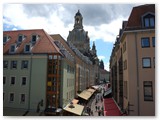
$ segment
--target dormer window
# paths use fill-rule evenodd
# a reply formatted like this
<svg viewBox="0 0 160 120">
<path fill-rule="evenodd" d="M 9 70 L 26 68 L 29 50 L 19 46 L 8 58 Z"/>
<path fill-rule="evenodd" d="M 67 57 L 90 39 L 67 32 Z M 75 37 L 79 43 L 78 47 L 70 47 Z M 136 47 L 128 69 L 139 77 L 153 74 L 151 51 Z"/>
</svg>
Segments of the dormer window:
<svg viewBox="0 0 160 120">
<path fill-rule="evenodd" d="M 18 42 L 21 43 L 23 39 L 23 35 L 19 35 L 18 38 Z"/>
<path fill-rule="evenodd" d="M 155 15 L 150 13 L 148 13 L 148 14 L 143 16 L 143 26 L 146 27 L 155 27 Z"/>
<path fill-rule="evenodd" d="M 15 43 L 14 45 L 13 43 L 10 47 L 10 53 L 15 53 L 16 47 Z"/>
<path fill-rule="evenodd" d="M 25 54 L 26 53 L 30 52 L 31 46 L 30 44 L 26 44 L 24 50 Z"/>
<path fill-rule="evenodd" d="M 37 37 L 38 36 L 34 35 L 32 37 L 32 42 L 36 42 Z"/>
<path fill-rule="evenodd" d="M 37 39 L 38 39 L 38 35 L 32 35 L 32 40 L 31 41 L 32 43 L 36 43 Z"/>
<path fill-rule="evenodd" d="M 9 36 L 3 36 L 3 44 L 4 44 L 9 40 Z"/>
</svg>

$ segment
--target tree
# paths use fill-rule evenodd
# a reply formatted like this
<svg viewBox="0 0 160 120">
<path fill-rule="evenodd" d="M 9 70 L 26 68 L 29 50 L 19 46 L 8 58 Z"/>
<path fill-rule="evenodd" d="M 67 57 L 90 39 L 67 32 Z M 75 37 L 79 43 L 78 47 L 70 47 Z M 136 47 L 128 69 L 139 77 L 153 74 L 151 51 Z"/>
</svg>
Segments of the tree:
<svg viewBox="0 0 160 120">
<path fill-rule="evenodd" d="M 104 64 L 102 59 L 99 64 L 99 67 L 102 69 L 104 69 Z"/>
</svg>

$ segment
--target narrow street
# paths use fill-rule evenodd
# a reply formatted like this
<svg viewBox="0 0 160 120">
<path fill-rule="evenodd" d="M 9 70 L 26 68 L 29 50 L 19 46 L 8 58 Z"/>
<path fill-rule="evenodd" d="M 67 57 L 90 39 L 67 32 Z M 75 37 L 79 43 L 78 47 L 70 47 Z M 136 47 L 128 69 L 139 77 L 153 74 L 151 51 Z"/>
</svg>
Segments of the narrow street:
<svg viewBox="0 0 160 120">
<path fill-rule="evenodd" d="M 85 110 L 86 115 L 91 116 L 103 116 L 103 112 L 104 114 L 103 109 L 104 109 L 103 102 L 103 96 L 102 92 L 99 92 L 95 94 L 94 97 L 91 98 L 86 107 Z M 89 107 L 89 111 L 88 109 Z"/>
<path fill-rule="evenodd" d="M 103 99 L 100 97 L 102 97 L 102 93 L 98 93 L 95 98 L 96 99 L 93 99 L 91 106 L 91 111 L 93 111 L 93 116 L 103 116 Z"/>
</svg>

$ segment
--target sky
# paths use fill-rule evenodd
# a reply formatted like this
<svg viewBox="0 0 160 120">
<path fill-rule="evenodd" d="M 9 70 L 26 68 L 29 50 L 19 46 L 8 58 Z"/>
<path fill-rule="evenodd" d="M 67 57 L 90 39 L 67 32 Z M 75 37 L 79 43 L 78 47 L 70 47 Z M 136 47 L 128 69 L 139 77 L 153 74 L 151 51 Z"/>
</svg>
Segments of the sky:
<svg viewBox="0 0 160 120">
<path fill-rule="evenodd" d="M 129 14 L 130 16 L 131 11 L 134 6 L 139 6 L 136 4 L 82 4 L 64 4 L 66 3 L 60 4 L 56 3 L 50 4 L 36 4 L 30 3 L 32 4 L 3 4 L 3 31 L 12 30 L 38 29 L 43 29 L 49 34 L 59 34 L 66 40 L 69 33 L 69 31 L 73 30 L 74 22 L 74 17 L 79 9 L 83 17 L 83 27 L 85 31 L 88 31 L 88 35 L 90 39 L 90 47 L 92 48 L 93 41 L 95 41 L 96 48 L 97 50 L 97 54 L 98 58 L 104 62 L 105 69 L 109 71 L 109 61 L 114 42 L 115 42 L 116 37 L 119 33 L 119 29 L 122 28 L 122 23 L 124 20 L 128 20 Z"/>
</svg>

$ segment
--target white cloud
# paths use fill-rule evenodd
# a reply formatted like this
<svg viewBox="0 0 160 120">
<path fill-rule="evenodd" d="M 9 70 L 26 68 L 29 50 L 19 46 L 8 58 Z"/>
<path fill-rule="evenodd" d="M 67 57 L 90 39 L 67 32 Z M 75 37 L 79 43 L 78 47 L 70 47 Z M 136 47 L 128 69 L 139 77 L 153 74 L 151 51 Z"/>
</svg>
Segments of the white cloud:
<svg viewBox="0 0 160 120">
<path fill-rule="evenodd" d="M 10 5 L 5 5 L 4 9 L 3 14 L 4 17 L 3 22 L 9 25 L 13 25 L 19 28 L 24 29 L 43 29 L 47 32 L 51 34 L 60 34 L 66 39 L 68 35 L 69 31 L 70 30 L 72 29 L 70 24 L 67 25 L 69 26 L 64 27 L 64 23 L 63 22 L 57 14 L 56 12 L 55 12 L 51 14 L 53 15 L 48 18 L 43 17 L 39 16 L 39 17 L 30 16 L 26 15 L 23 11 L 23 8 L 21 4 L 8 4 Z M 62 6 L 60 6 L 60 11 L 63 11 Z"/>
<path fill-rule="evenodd" d="M 107 57 L 104 56 L 98 56 L 99 60 L 103 60 L 104 66 L 104 70 L 105 68 L 108 72 L 109 70 L 109 62 L 106 62 L 105 58 Z"/>
<path fill-rule="evenodd" d="M 101 25 L 96 27 L 90 26 L 85 26 L 86 30 L 89 31 L 90 40 L 94 41 L 98 39 L 101 39 L 105 42 L 114 42 L 116 38 L 117 34 L 118 36 L 119 30 L 122 26 L 122 21 L 127 19 L 121 17 L 121 18 L 116 19 L 111 22 L 112 23 L 106 24 L 101 24 Z"/>
<path fill-rule="evenodd" d="M 4 4 L 3 9 L 3 23 L 7 24 L 5 25 L 6 27 L 10 26 L 14 26 L 15 27 L 11 29 L 16 31 L 16 27 L 22 29 L 44 29 L 47 33 L 52 34 L 61 34 L 66 40 L 69 33 L 73 28 L 74 24 L 74 17 L 75 13 L 71 14 L 63 5 L 58 5 L 55 10 L 51 10 L 49 14 L 47 13 L 46 12 L 47 15 L 45 16 L 41 15 L 37 15 L 35 16 L 31 14 L 28 14 L 24 11 L 27 9 L 24 9 L 23 4 Z M 126 18 L 120 17 L 113 20 L 109 23 L 107 25 L 107 22 L 102 24 L 98 26 L 93 26 L 85 25 L 84 23 L 84 30 L 87 31 L 90 38 L 91 42 L 100 39 L 106 42 L 114 42 L 119 32 L 119 30 L 122 26 L 122 21 L 125 20 L 126 20 Z M 107 61 L 108 62 L 104 62 L 105 69 L 108 70 L 109 70 L 109 62 Z M 102 55 L 97 57 L 100 59 L 106 60 L 106 57 Z M 68 23 L 64 22 L 68 19 Z"/>
<path fill-rule="evenodd" d="M 100 60 L 105 59 L 105 56 L 98 56 L 98 57 Z"/>
<path fill-rule="evenodd" d="M 104 67 L 108 72 L 109 70 L 109 62 L 105 63 L 107 62 L 104 62 Z"/>
<path fill-rule="evenodd" d="M 49 17 L 41 16 L 37 17 L 26 14 L 24 11 L 22 4 L 8 4 L 4 6 L 3 16 L 7 19 L 4 19 L 4 23 L 16 26 L 22 29 L 43 29 L 47 32 L 51 34 L 61 34 L 66 40 L 68 35 L 68 34 L 73 28 L 74 22 L 67 25 L 65 25 L 63 19 L 68 19 L 65 10 L 64 6 L 61 5 L 57 6 L 57 10 L 54 10 Z M 89 36 L 91 41 L 96 41 L 97 39 L 101 39 L 106 42 L 114 42 L 118 33 L 119 33 L 119 28 L 121 28 L 122 22 L 126 18 L 121 18 L 123 17 L 116 19 L 111 22 L 108 24 L 102 24 L 99 26 L 94 26 L 82 25 L 84 26 L 84 30 L 88 31 Z M 74 13 L 72 18 L 69 19 L 74 19 Z M 61 13 L 63 14 L 58 14 Z"/>
<path fill-rule="evenodd" d="M 17 30 L 17 28 L 13 28 L 12 30 Z"/>
</svg>

